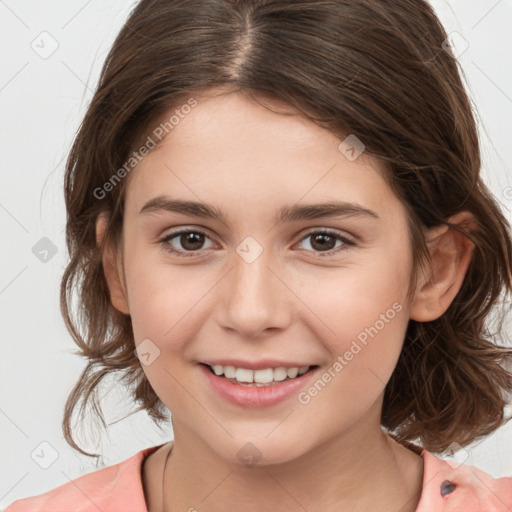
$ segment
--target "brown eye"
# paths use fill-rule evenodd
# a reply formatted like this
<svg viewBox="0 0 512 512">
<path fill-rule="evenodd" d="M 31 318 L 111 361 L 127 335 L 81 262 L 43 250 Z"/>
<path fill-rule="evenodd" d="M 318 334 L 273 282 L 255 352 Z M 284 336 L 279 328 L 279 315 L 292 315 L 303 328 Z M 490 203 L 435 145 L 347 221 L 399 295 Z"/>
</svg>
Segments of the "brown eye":
<svg viewBox="0 0 512 512">
<path fill-rule="evenodd" d="M 160 241 L 166 250 L 180 256 L 193 256 L 195 251 L 197 252 L 204 248 L 205 239 L 209 239 L 207 235 L 200 231 L 188 229 L 190 230 L 182 230 L 178 232 L 171 233 L 166 236 Z M 176 239 L 172 244 L 171 241 Z M 187 252 L 192 254 L 186 254 Z"/>
<path fill-rule="evenodd" d="M 310 235 L 311 239 L 311 246 L 316 250 L 324 251 L 328 250 L 332 250 L 336 244 L 336 240 L 334 236 L 327 234 L 322 233 L 318 234 Z"/>
<path fill-rule="evenodd" d="M 182 245 L 182 247 L 188 250 L 194 251 L 200 249 L 204 243 L 205 236 L 202 233 L 190 232 L 179 235 L 179 240 Z"/>
<path fill-rule="evenodd" d="M 338 233 L 333 231 L 317 230 L 306 234 L 301 241 L 310 240 L 309 245 L 311 249 L 305 248 L 308 250 L 318 253 L 319 256 L 325 256 L 334 254 L 340 251 L 345 250 L 355 245 L 355 243 Z M 338 241 L 340 243 L 336 245 Z"/>
</svg>

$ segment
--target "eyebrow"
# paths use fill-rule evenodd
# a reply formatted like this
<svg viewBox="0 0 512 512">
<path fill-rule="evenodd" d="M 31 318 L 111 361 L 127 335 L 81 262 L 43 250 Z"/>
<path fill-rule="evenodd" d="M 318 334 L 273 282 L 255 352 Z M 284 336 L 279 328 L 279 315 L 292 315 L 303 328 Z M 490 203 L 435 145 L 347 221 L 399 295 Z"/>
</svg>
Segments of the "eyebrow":
<svg viewBox="0 0 512 512">
<path fill-rule="evenodd" d="M 281 224 L 289 221 L 310 220 L 321 218 L 334 217 L 365 216 L 379 220 L 379 216 L 373 211 L 363 207 L 356 203 L 331 201 L 317 204 L 286 206 L 280 209 L 273 220 L 274 224 Z M 220 209 L 206 203 L 185 200 L 173 199 L 167 196 L 161 195 L 147 201 L 139 212 L 139 215 L 169 212 L 179 213 L 204 218 L 219 220 L 227 225 L 228 216 Z"/>
</svg>

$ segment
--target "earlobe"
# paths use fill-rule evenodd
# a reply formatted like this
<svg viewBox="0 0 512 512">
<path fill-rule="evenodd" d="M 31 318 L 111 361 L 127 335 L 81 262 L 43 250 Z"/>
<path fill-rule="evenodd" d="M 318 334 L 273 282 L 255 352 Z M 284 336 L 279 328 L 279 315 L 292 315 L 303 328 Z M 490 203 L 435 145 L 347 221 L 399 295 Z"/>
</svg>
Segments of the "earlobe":
<svg viewBox="0 0 512 512">
<path fill-rule="evenodd" d="M 112 304 L 116 309 L 125 314 L 129 315 L 130 313 L 126 290 L 122 276 L 122 266 L 120 258 L 110 243 L 105 242 L 102 248 L 102 243 L 104 239 L 108 222 L 108 218 L 106 213 L 100 213 L 97 218 L 96 223 L 96 240 L 97 246 L 102 252 L 102 260 L 104 272 L 108 287 Z"/>
<path fill-rule="evenodd" d="M 425 322 L 437 319 L 446 311 L 461 288 L 465 276 L 471 260 L 474 244 L 461 232 L 470 233 L 475 229 L 476 225 L 473 215 L 468 212 L 461 212 L 448 219 L 448 224 L 431 230 L 427 235 L 427 241 L 432 263 L 430 268 L 419 276 L 417 286 L 411 306 L 410 317 L 414 321 Z"/>
</svg>

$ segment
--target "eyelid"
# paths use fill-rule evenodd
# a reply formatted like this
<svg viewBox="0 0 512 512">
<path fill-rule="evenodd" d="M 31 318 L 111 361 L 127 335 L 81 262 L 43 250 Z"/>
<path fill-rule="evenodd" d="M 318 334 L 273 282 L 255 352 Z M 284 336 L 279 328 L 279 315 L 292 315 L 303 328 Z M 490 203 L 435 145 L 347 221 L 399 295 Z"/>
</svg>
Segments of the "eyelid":
<svg viewBox="0 0 512 512">
<path fill-rule="evenodd" d="M 325 234 L 333 237 L 342 242 L 342 246 L 325 251 L 311 251 L 307 250 L 306 252 L 314 254 L 314 257 L 325 257 L 334 256 L 340 253 L 356 247 L 356 242 L 353 237 L 335 229 L 331 228 L 317 228 L 311 228 L 301 233 L 298 241 L 295 245 L 301 242 L 305 239 L 314 234 Z"/>
<path fill-rule="evenodd" d="M 305 231 L 300 234 L 299 240 L 301 240 L 305 237 L 311 234 L 318 233 L 323 233 L 335 236 L 345 240 L 351 243 L 356 243 L 356 237 L 345 232 L 334 228 L 327 228 L 315 227 L 313 228 L 309 228 Z"/>
<path fill-rule="evenodd" d="M 177 250 L 172 247 L 169 242 L 170 240 L 183 234 L 192 232 L 200 234 L 211 240 L 212 239 L 204 229 L 195 227 L 186 226 L 178 228 L 174 231 L 169 232 L 158 239 L 156 242 L 163 246 L 166 251 L 176 255 L 185 257 L 196 256 L 205 250 L 204 249 L 200 249 L 196 251 L 189 251 Z"/>
</svg>

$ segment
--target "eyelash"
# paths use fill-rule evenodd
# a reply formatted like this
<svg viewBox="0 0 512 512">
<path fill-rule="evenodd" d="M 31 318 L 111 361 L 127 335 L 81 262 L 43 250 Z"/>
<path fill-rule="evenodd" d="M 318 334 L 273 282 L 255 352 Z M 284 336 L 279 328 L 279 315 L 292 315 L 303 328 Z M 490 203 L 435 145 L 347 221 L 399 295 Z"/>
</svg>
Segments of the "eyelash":
<svg viewBox="0 0 512 512">
<path fill-rule="evenodd" d="M 341 251 L 345 251 L 352 248 L 357 244 L 345 237 L 340 235 L 338 232 L 328 229 L 317 229 L 317 230 L 306 232 L 300 241 L 301 241 L 315 234 L 324 234 L 332 236 L 341 241 L 343 245 L 335 249 L 332 249 L 328 251 L 321 251 L 319 252 L 315 251 L 318 257 L 326 257 L 331 256 Z M 174 249 L 168 242 L 174 238 L 187 233 L 194 233 L 203 235 L 209 239 L 208 235 L 204 232 L 198 229 L 184 229 L 179 231 L 174 232 L 167 235 L 159 241 L 165 250 L 180 257 L 192 257 L 198 254 L 202 250 L 192 251 L 182 251 Z"/>
</svg>

